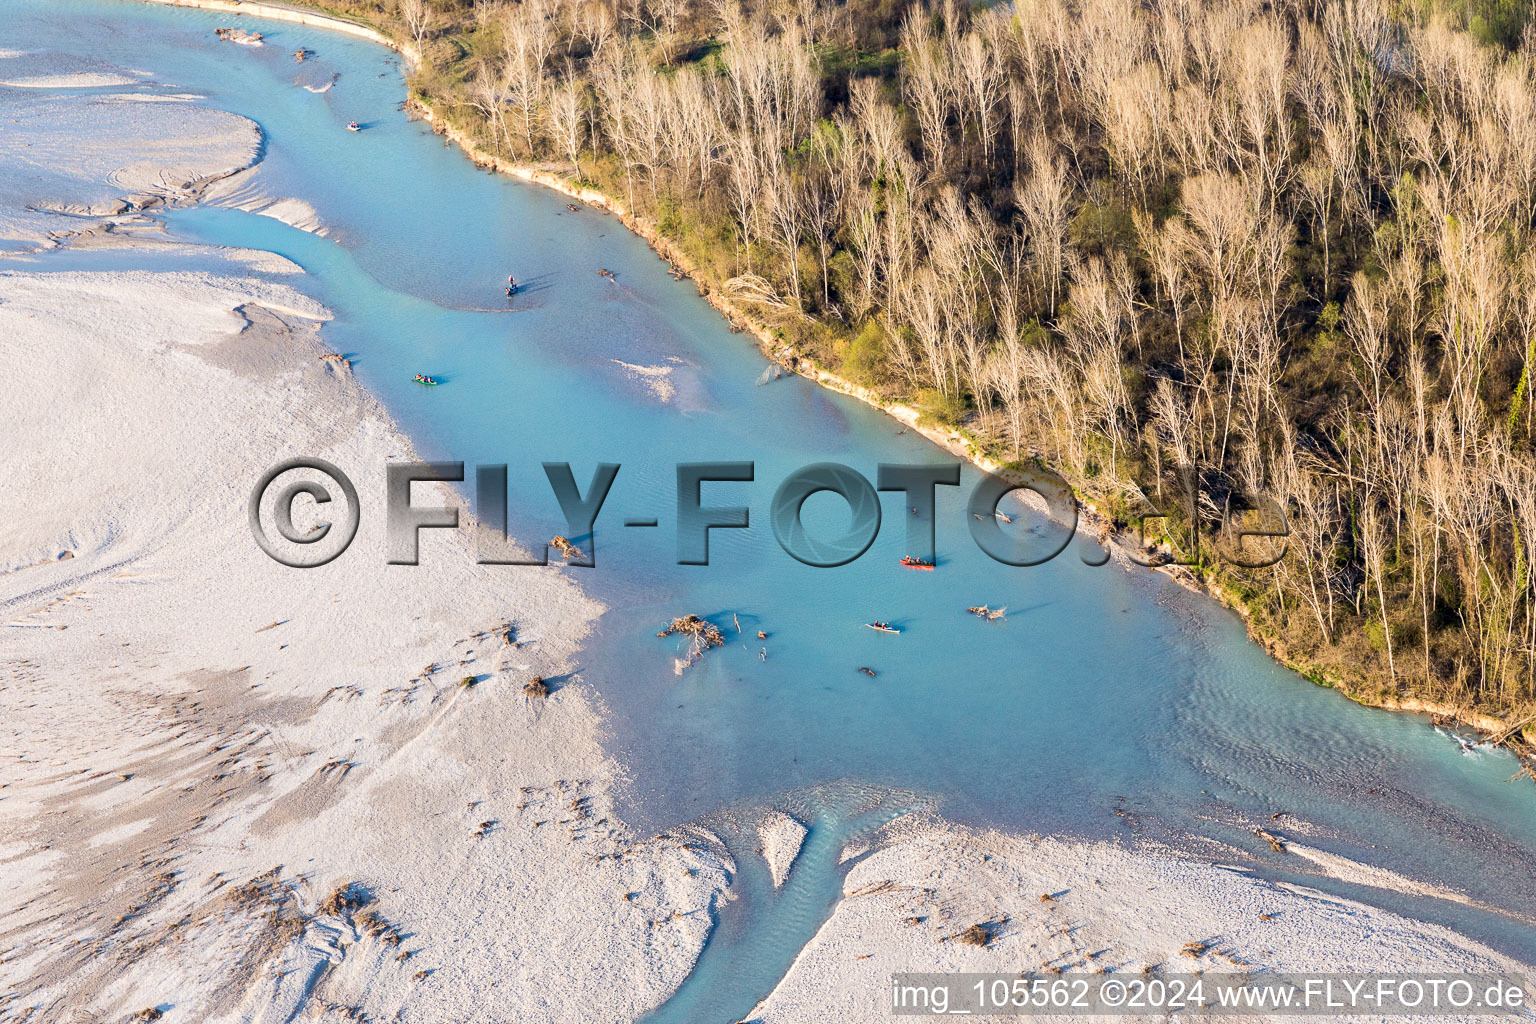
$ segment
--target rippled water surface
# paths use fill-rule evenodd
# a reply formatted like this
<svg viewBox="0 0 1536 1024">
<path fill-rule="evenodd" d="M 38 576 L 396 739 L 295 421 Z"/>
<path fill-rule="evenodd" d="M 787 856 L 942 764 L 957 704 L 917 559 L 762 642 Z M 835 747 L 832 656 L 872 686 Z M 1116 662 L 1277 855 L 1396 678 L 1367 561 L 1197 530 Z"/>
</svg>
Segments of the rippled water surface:
<svg viewBox="0 0 1536 1024">
<path fill-rule="evenodd" d="M 1047 566 L 1018 569 L 991 562 L 969 539 L 964 503 L 976 474 L 939 491 L 938 572 L 904 571 L 906 512 L 899 494 L 883 495 L 885 525 L 867 555 L 842 569 L 809 569 L 780 551 L 766 522 L 772 491 L 790 471 L 814 461 L 842 461 L 874 479 L 877 464 L 948 462 L 943 454 L 881 414 L 791 377 L 758 387 L 765 360 L 615 220 L 595 211 L 567 212 L 564 196 L 483 173 L 398 109 L 403 93 L 396 56 L 364 42 L 294 25 L 261 23 L 271 45 L 256 50 L 215 42 L 211 29 L 228 17 L 100 0 L 8 0 L 0 48 L 73 51 L 153 72 L 157 84 L 101 91 L 197 92 L 205 103 L 253 117 L 268 136 L 266 157 L 239 198 L 299 196 L 317 210 L 325 238 L 234 209 L 196 208 L 166 215 L 174 237 L 281 252 L 310 272 L 300 284 L 339 314 L 323 332 L 429 456 L 511 464 L 513 532 L 529 540 L 565 531 L 539 463 L 568 460 L 583 488 L 598 461 L 623 466 L 597 525 L 598 568 L 571 571 L 609 607 L 577 669 L 609 709 L 612 750 L 630 767 L 626 815 L 653 827 L 797 797 L 813 827 L 810 849 L 785 897 L 743 901 L 771 936 L 772 953 L 727 919 L 671 1020 L 700 1007 L 746 1009 L 772 978 L 743 977 L 739 964 L 775 964 L 808 940 L 836 894 L 835 841 L 890 808 L 879 796 L 849 805 L 847 792 L 914 792 L 964 821 L 1093 837 L 1151 837 L 1200 849 L 1211 839 L 1246 850 L 1261 871 L 1448 924 L 1536 963 L 1536 786 L 1506 782 L 1518 766 L 1503 753 L 1468 751 L 1418 718 L 1367 711 L 1272 664 L 1230 614 L 1148 572 L 1085 566 L 1075 545 Z M 674 463 L 720 459 L 754 461 L 755 482 L 706 484 L 705 504 L 751 506 L 752 529 L 713 531 L 710 566 L 676 566 Z M 1304 843 L 1456 890 L 1498 912 L 1307 876 L 1299 858 L 1273 855 L 1250 829 L 1282 809 L 1308 825 Z M 676 645 L 653 635 L 670 618 L 693 611 L 725 627 L 728 644 L 679 677 Z M 176 264 L 191 257 L 56 252 L 27 269 Z M 806 504 L 811 529 L 838 531 L 848 514 L 825 494 Z M 978 622 L 964 608 L 983 603 L 1010 609 L 1004 622 Z M 508 272 L 528 285 L 510 304 L 501 291 Z M 902 626 L 900 637 L 861 628 L 876 617 Z M 290 54 L 302 45 L 319 55 L 299 69 Z M 432 390 L 410 382 L 418 371 L 446 382 Z M 653 517 L 658 528 L 624 528 L 623 519 Z M 327 92 L 305 89 L 340 74 Z"/>
</svg>

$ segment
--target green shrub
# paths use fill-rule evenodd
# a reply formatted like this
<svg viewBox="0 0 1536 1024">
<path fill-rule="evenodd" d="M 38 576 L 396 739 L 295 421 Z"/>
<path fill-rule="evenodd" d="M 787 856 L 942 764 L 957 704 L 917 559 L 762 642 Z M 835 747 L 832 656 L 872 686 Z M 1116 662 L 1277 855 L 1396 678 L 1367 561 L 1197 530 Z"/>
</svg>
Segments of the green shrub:
<svg viewBox="0 0 1536 1024">
<path fill-rule="evenodd" d="M 844 375 L 855 382 L 867 386 L 873 386 L 882 382 L 886 374 L 886 339 L 884 330 L 876 320 L 871 319 L 866 322 L 850 344 L 841 368 Z"/>
<path fill-rule="evenodd" d="M 948 395 L 936 389 L 921 389 L 914 398 L 914 403 L 922 414 L 924 420 L 947 426 L 956 426 L 968 410 L 967 404 L 962 397 Z"/>
</svg>

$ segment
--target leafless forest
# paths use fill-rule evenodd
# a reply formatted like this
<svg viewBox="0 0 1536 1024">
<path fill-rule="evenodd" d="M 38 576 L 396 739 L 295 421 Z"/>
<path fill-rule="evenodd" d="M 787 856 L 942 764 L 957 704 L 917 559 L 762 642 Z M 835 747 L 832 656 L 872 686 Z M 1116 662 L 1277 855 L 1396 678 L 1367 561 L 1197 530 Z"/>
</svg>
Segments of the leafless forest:
<svg viewBox="0 0 1536 1024">
<path fill-rule="evenodd" d="M 1201 569 L 1250 615 L 1255 630 L 1296 665 L 1369 698 L 1403 693 L 1521 718 L 1536 699 L 1536 476 L 1529 375 L 1536 345 L 1536 34 L 1521 3 L 1343 0 L 1028 0 L 999 4 L 698 0 L 360 0 L 335 5 L 419 44 L 428 60 L 412 84 L 419 97 L 507 157 L 555 166 L 624 200 L 695 257 L 707 278 L 825 366 L 970 432 L 1004 459 L 1043 461 L 1122 521 L 1167 502 L 1175 465 L 1198 466 L 1201 517 L 1217 521 L 1235 494 L 1269 495 L 1290 513 L 1290 554 L 1274 569 L 1246 571 L 1208 559 Z M 1170 532 L 1189 549 L 1187 519 Z"/>
</svg>

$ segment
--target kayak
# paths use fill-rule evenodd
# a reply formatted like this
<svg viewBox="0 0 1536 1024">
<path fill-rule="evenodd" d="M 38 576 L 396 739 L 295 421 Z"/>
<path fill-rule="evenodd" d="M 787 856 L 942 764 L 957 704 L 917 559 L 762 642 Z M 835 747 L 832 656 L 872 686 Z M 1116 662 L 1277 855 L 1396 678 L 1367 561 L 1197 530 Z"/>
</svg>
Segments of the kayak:
<svg viewBox="0 0 1536 1024">
<path fill-rule="evenodd" d="M 866 626 L 874 630 L 887 633 L 900 634 L 901 630 L 882 623 L 867 623 Z"/>
</svg>

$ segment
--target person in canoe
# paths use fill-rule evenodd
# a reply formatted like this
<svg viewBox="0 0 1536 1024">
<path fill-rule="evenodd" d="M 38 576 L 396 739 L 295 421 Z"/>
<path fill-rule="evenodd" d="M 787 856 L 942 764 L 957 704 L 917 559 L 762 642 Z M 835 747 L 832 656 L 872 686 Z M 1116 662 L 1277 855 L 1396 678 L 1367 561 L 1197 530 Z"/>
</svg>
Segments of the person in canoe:
<svg viewBox="0 0 1536 1024">
<path fill-rule="evenodd" d="M 416 374 L 413 381 L 426 385 L 436 385 L 439 383 L 432 377 L 420 374 Z"/>
<path fill-rule="evenodd" d="M 904 556 L 901 560 L 900 564 L 905 567 L 913 569 L 932 571 L 935 567 L 935 562 L 911 556 Z"/>
<path fill-rule="evenodd" d="M 868 628 L 883 632 L 899 634 L 900 630 L 889 623 L 890 622 L 878 620 L 867 624 Z"/>
<path fill-rule="evenodd" d="M 355 121 L 349 121 L 346 129 L 352 132 L 357 132 L 361 131 L 361 127 L 359 123 Z"/>
</svg>

